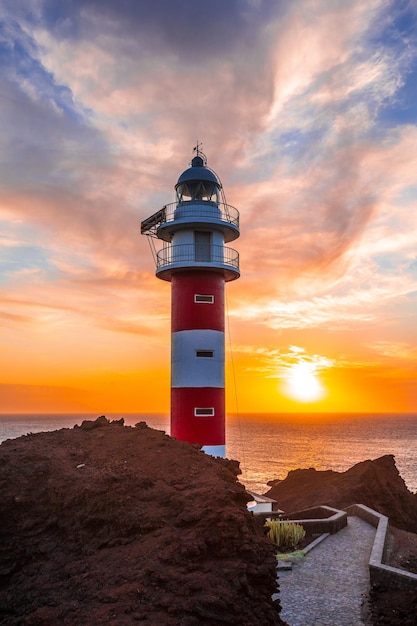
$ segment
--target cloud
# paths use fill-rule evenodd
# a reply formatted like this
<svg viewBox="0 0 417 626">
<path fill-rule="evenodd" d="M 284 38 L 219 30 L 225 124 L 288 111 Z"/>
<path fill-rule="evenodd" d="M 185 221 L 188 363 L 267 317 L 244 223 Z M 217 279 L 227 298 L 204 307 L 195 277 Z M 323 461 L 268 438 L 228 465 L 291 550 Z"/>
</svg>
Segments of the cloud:
<svg viewBox="0 0 417 626">
<path fill-rule="evenodd" d="M 30 322 L 32 318 L 30 316 L 20 315 L 0 311 L 0 319 L 4 324 L 13 323 L 13 324 L 18 323 L 18 324 Z"/>
<path fill-rule="evenodd" d="M 415 173 L 417 167 L 416 130 L 411 80 L 417 67 L 416 10 L 413 5 L 382 0 L 337 2 L 300 0 L 289 3 L 260 0 L 145 2 L 99 0 L 37 0 L 29 4 L 7 0 L 1 7 L 0 56 L 0 127 L 1 163 L 0 186 L 0 303 L 9 332 L 24 327 L 53 332 L 65 343 L 60 332 L 75 323 L 102 336 L 158 341 L 159 324 L 166 330 L 169 313 L 169 286 L 156 280 L 147 241 L 139 236 L 139 221 L 174 199 L 174 184 L 190 159 L 196 140 L 201 140 L 211 166 L 221 176 L 228 200 L 241 211 L 241 238 L 232 245 L 240 251 L 242 279 L 229 288 L 233 321 L 248 329 L 253 322 L 271 332 L 346 330 L 379 325 L 392 334 L 379 341 L 401 341 L 401 326 L 411 327 L 413 293 L 416 289 L 414 233 L 417 227 Z M 296 347 L 296 337 L 287 341 Z"/>
<path fill-rule="evenodd" d="M 83 150 L 95 153 L 97 159 L 103 152 L 103 141 L 98 133 L 89 125 L 86 111 L 74 102 L 70 87 L 57 83 L 53 76 L 39 61 L 40 50 L 34 38 L 18 24 L 12 20 L 2 21 L 0 28 L 0 56 L 3 70 L 0 84 L 1 94 L 0 103 L 3 156 L 2 169 L 2 184 L 13 188 L 17 183 L 36 188 L 37 180 L 61 183 L 68 182 L 67 177 L 74 173 L 75 163 L 71 156 L 71 152 L 75 147 L 78 158 Z M 19 175 L 22 171 L 26 172 L 23 180 Z"/>
<path fill-rule="evenodd" d="M 75 39 L 90 38 L 103 33 L 127 40 L 125 47 L 126 53 L 135 49 L 134 43 L 158 53 L 161 49 L 176 53 L 184 62 L 191 63 L 201 62 L 207 57 L 221 57 L 240 42 L 247 46 L 258 43 L 257 37 L 260 24 L 265 24 L 274 14 L 283 11 L 285 4 L 279 1 L 273 8 L 266 1 L 231 0 L 226 4 L 220 0 L 212 0 L 210 4 L 188 0 L 179 0 L 174 4 L 168 0 L 152 3 L 135 2 L 131 0 L 123 0 L 116 5 L 110 0 L 73 0 L 60 5 L 51 0 L 45 0 L 38 3 L 40 19 L 56 37 Z"/>
<path fill-rule="evenodd" d="M 385 341 L 381 340 L 370 344 L 369 347 L 377 353 L 389 359 L 404 360 L 411 360 L 416 361 L 417 351 L 417 347 L 404 341 Z"/>
<path fill-rule="evenodd" d="M 417 284 L 414 279 L 403 277 L 400 281 L 396 275 L 375 285 L 366 281 L 356 286 L 352 285 L 346 290 L 339 284 L 333 291 L 329 289 L 322 295 L 314 295 L 304 298 L 297 298 L 293 297 L 282 300 L 261 297 L 255 303 L 244 303 L 234 309 L 231 313 L 235 318 L 256 321 L 275 329 L 302 329 L 313 328 L 342 329 L 370 323 L 382 323 L 388 306 L 394 301 L 408 294 L 414 293 L 417 288 Z"/>
<path fill-rule="evenodd" d="M 234 347 L 234 352 L 239 355 L 251 355 L 251 365 L 246 368 L 250 371 L 262 372 L 268 378 L 287 378 L 290 372 L 296 367 L 300 366 L 305 366 L 309 368 L 311 372 L 319 372 L 328 368 L 332 367 L 336 364 L 334 360 L 322 355 L 308 353 L 305 348 L 298 346 L 288 346 L 287 351 L 268 347 L 261 347 L 254 345 L 238 345 Z"/>
<path fill-rule="evenodd" d="M 415 127 L 392 130 L 379 123 L 381 111 L 395 104 L 396 95 L 415 55 L 408 42 L 399 41 L 397 46 L 383 48 L 383 43 L 376 35 L 376 22 L 382 33 L 393 17 L 380 2 L 368 7 L 354 3 L 346 3 L 342 9 L 329 10 L 322 22 L 312 22 L 308 10 L 304 19 L 294 11 L 290 33 L 294 43 L 289 42 L 290 58 L 295 63 L 280 80 L 285 83 L 286 93 L 277 84 L 274 104 L 268 126 L 262 137 L 263 149 L 256 156 L 264 166 L 264 179 L 258 180 L 236 198 L 249 204 L 249 218 L 243 220 L 243 227 L 251 230 L 250 246 L 242 254 L 242 260 L 254 274 L 270 277 L 275 273 L 277 289 L 291 289 L 298 276 L 320 274 L 323 280 L 336 280 L 349 269 L 351 258 L 346 264 L 346 255 L 355 250 L 371 225 L 388 204 L 399 180 L 403 186 L 415 169 Z M 334 29 L 338 36 L 327 38 L 330 20 L 334 27 L 346 22 L 346 28 Z M 259 242 L 271 242 L 273 233 L 274 242 L 262 249 L 262 263 L 258 261 Z M 283 61 L 287 59 L 285 44 L 279 43 Z M 313 7 L 319 12 L 324 5 L 316 2 Z M 299 83 L 291 83 L 290 70 Z M 253 166 L 253 161 L 248 162 L 248 175 Z M 396 210 L 390 203 L 390 213 Z"/>
</svg>

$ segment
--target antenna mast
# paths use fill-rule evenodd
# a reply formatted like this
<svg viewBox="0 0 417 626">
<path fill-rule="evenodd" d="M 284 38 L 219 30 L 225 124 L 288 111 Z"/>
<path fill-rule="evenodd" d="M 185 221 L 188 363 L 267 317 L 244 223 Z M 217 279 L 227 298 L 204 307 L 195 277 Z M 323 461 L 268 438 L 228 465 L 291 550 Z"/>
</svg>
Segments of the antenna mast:
<svg viewBox="0 0 417 626">
<path fill-rule="evenodd" d="M 200 157 L 203 161 L 205 166 L 207 165 L 207 158 L 203 151 L 201 149 L 203 144 L 197 140 L 196 146 L 193 148 L 193 152 L 196 152 L 196 156 Z"/>
</svg>

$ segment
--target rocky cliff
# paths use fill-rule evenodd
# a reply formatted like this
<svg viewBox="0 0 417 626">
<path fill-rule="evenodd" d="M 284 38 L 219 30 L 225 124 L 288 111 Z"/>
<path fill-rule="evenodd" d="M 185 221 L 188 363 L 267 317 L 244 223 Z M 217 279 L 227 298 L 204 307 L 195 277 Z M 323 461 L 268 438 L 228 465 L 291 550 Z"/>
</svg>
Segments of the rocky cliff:
<svg viewBox="0 0 417 626">
<path fill-rule="evenodd" d="M 281 624 L 277 604 L 270 597 L 276 590 L 275 548 L 264 536 L 262 528 L 246 509 L 248 494 L 237 481 L 238 463 L 209 457 L 195 447 L 177 441 L 140 423 L 136 428 L 125 427 L 121 422 L 111 424 L 103 417 L 82 427 L 26 436 L 4 442 L 0 447 L 0 624 L 85 626 L 107 624 L 122 626 L 138 623 L 185 626 L 211 624 L 268 625 Z"/>
<path fill-rule="evenodd" d="M 265 495 L 277 500 L 280 508 L 288 512 L 295 511 L 318 505 L 326 505 L 343 508 L 355 503 L 364 504 L 389 517 L 391 524 L 401 529 L 417 533 L 417 496 L 408 490 L 396 467 L 394 456 L 386 455 L 374 460 L 368 460 L 357 464 L 345 472 L 325 471 L 317 471 L 313 468 L 290 471 L 285 479 L 281 481 L 271 481 L 267 484 L 272 487 Z"/>
</svg>

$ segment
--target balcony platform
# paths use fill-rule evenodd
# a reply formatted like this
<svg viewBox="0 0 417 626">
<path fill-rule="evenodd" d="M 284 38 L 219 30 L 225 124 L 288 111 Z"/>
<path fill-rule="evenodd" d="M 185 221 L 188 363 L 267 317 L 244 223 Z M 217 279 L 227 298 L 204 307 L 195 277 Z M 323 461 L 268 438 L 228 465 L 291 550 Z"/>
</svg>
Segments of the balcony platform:
<svg viewBox="0 0 417 626">
<path fill-rule="evenodd" d="M 227 283 L 240 277 L 239 260 L 239 253 L 235 250 L 231 248 L 218 245 L 209 245 L 206 250 L 200 247 L 196 249 L 195 245 L 191 244 L 182 244 L 180 245 L 168 245 L 158 252 L 156 262 L 156 276 L 164 280 L 170 281 L 173 273 L 183 270 L 207 270 L 222 273 Z"/>
<path fill-rule="evenodd" d="M 217 204 L 213 202 L 201 200 L 183 201 L 179 203 L 172 203 L 165 206 L 141 224 L 141 233 L 169 242 L 176 231 L 184 228 L 191 229 L 216 229 L 222 232 L 226 243 L 236 239 L 240 236 L 239 223 L 239 213 L 237 209 L 224 203 Z"/>
</svg>

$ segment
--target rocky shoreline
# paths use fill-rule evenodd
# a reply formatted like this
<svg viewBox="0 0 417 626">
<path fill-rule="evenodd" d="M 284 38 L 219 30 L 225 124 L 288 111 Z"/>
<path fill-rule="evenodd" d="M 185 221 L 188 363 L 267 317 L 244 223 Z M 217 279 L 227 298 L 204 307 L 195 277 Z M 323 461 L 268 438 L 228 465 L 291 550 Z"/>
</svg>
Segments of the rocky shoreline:
<svg viewBox="0 0 417 626">
<path fill-rule="evenodd" d="M 337 472 L 330 470 L 318 471 L 313 468 L 290 471 L 284 480 L 272 480 L 268 482 L 270 488 L 265 495 L 278 501 L 280 507 L 286 511 L 295 511 L 319 505 L 328 505 L 339 509 L 343 509 L 355 503 L 359 503 L 368 506 L 389 517 L 391 525 L 409 532 L 417 533 L 417 495 L 409 491 L 395 464 L 394 455 L 385 455 L 377 459 L 364 461 L 355 465 L 345 472 Z"/>
<path fill-rule="evenodd" d="M 180 442 L 142 423 L 126 428 L 122 420 L 110 423 L 104 416 L 71 429 L 28 435 L 1 443 L 0 450 L 0 625 L 67 626 L 150 624 L 185 626 L 235 624 L 242 626 L 282 624 L 279 601 L 271 601 L 277 591 L 275 547 L 266 537 L 261 523 L 247 509 L 246 504 L 251 498 L 238 480 L 239 462 L 205 456 L 199 447 Z M 268 496 L 277 499 L 280 507 L 289 512 L 324 504 L 341 509 L 358 501 L 385 514 L 399 530 L 393 533 L 392 559 L 415 566 L 417 555 L 417 496 L 408 491 L 391 455 L 360 463 L 346 472 L 319 472 L 312 469 L 291 471 L 284 481 L 271 481 Z M 373 624 L 416 624 L 417 598 L 375 589 L 371 593 Z"/>
</svg>

